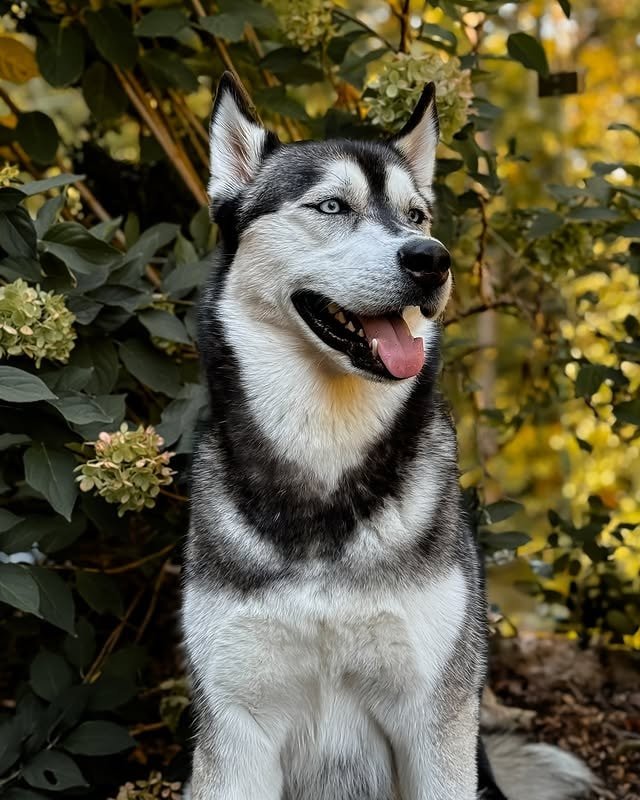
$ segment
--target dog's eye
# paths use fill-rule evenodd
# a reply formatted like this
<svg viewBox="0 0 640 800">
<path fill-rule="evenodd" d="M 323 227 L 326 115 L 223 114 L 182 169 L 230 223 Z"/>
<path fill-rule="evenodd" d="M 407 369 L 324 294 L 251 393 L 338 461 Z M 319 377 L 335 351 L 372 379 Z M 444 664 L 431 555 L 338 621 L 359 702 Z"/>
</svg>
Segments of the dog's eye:
<svg viewBox="0 0 640 800">
<path fill-rule="evenodd" d="M 339 214 L 348 211 L 349 207 L 339 199 L 335 198 L 331 198 L 322 202 L 317 206 L 318 210 L 326 214 Z"/>
<path fill-rule="evenodd" d="M 415 224 L 420 224 L 425 221 L 425 216 L 424 212 L 417 208 L 411 208 L 408 213 L 408 217 L 411 222 Z"/>
</svg>

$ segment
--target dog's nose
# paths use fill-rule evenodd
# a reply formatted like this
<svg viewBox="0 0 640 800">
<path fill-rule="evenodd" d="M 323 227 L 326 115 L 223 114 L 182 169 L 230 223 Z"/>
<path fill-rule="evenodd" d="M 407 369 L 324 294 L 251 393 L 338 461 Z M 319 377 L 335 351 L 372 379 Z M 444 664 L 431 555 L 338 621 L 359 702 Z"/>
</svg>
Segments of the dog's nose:
<svg viewBox="0 0 640 800">
<path fill-rule="evenodd" d="M 438 241 L 434 239 L 412 239 L 401 247 L 398 253 L 400 266 L 409 273 L 412 277 L 422 288 L 433 290 L 445 283 L 451 266 L 450 255 L 446 248 Z"/>
</svg>

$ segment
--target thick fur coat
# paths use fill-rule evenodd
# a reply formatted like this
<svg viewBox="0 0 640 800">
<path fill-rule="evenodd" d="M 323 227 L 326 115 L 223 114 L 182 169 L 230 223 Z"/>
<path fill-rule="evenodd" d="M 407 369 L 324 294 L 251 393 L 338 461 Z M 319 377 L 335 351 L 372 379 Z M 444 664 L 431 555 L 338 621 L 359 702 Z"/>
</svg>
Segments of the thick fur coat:
<svg viewBox="0 0 640 800">
<path fill-rule="evenodd" d="M 192 794 L 198 800 L 472 800 L 480 789 L 487 798 L 554 800 L 579 796 L 589 785 L 589 774 L 578 761 L 551 748 L 542 749 L 547 765 L 542 784 L 536 776 L 540 756 L 505 735 L 489 739 L 489 759 L 479 738 L 479 701 L 487 666 L 486 610 L 481 562 L 460 501 L 453 423 L 437 389 L 440 337 L 439 319 L 449 296 L 452 281 L 446 249 L 430 235 L 437 124 L 433 86 L 429 86 L 404 130 L 389 143 L 311 142 L 282 145 L 255 121 L 241 87 L 229 75 L 221 82 L 212 118 L 210 197 L 222 240 L 200 307 L 200 347 L 210 398 L 210 413 L 199 432 L 193 462 L 192 516 L 186 559 L 183 624 L 194 686 L 197 725 Z M 497 785 L 489 763 L 494 752 Z"/>
</svg>

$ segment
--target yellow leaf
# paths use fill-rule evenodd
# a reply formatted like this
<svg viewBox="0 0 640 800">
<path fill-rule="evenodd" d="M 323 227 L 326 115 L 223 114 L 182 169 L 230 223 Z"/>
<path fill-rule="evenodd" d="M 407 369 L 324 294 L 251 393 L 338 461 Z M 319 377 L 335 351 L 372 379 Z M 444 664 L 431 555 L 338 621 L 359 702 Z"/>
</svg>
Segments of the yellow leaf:
<svg viewBox="0 0 640 800">
<path fill-rule="evenodd" d="M 19 84 L 24 83 L 39 74 L 34 54 L 28 47 L 18 40 L 9 36 L 0 36 L 0 78 Z"/>
</svg>

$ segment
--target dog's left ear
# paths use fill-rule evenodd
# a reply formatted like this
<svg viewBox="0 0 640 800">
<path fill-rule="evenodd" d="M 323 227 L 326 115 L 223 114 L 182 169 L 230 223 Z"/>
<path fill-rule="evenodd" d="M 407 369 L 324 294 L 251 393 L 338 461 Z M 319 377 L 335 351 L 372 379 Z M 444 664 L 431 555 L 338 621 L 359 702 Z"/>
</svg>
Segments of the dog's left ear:
<svg viewBox="0 0 640 800">
<path fill-rule="evenodd" d="M 390 143 L 404 155 L 408 162 L 420 190 L 426 191 L 430 189 L 434 175 L 436 158 L 436 150 L 439 138 L 439 126 L 437 113 L 435 84 L 431 82 L 426 85 L 418 102 L 410 118 L 401 131 L 391 139 Z"/>
<path fill-rule="evenodd" d="M 253 180 L 265 155 L 279 143 L 275 134 L 269 132 L 259 123 L 251 109 L 251 105 L 245 89 L 236 77 L 230 72 L 225 72 L 220 80 L 212 112 L 210 127 L 210 178 L 208 189 L 210 200 L 214 208 L 224 202 L 238 195 L 246 185 Z"/>
</svg>

